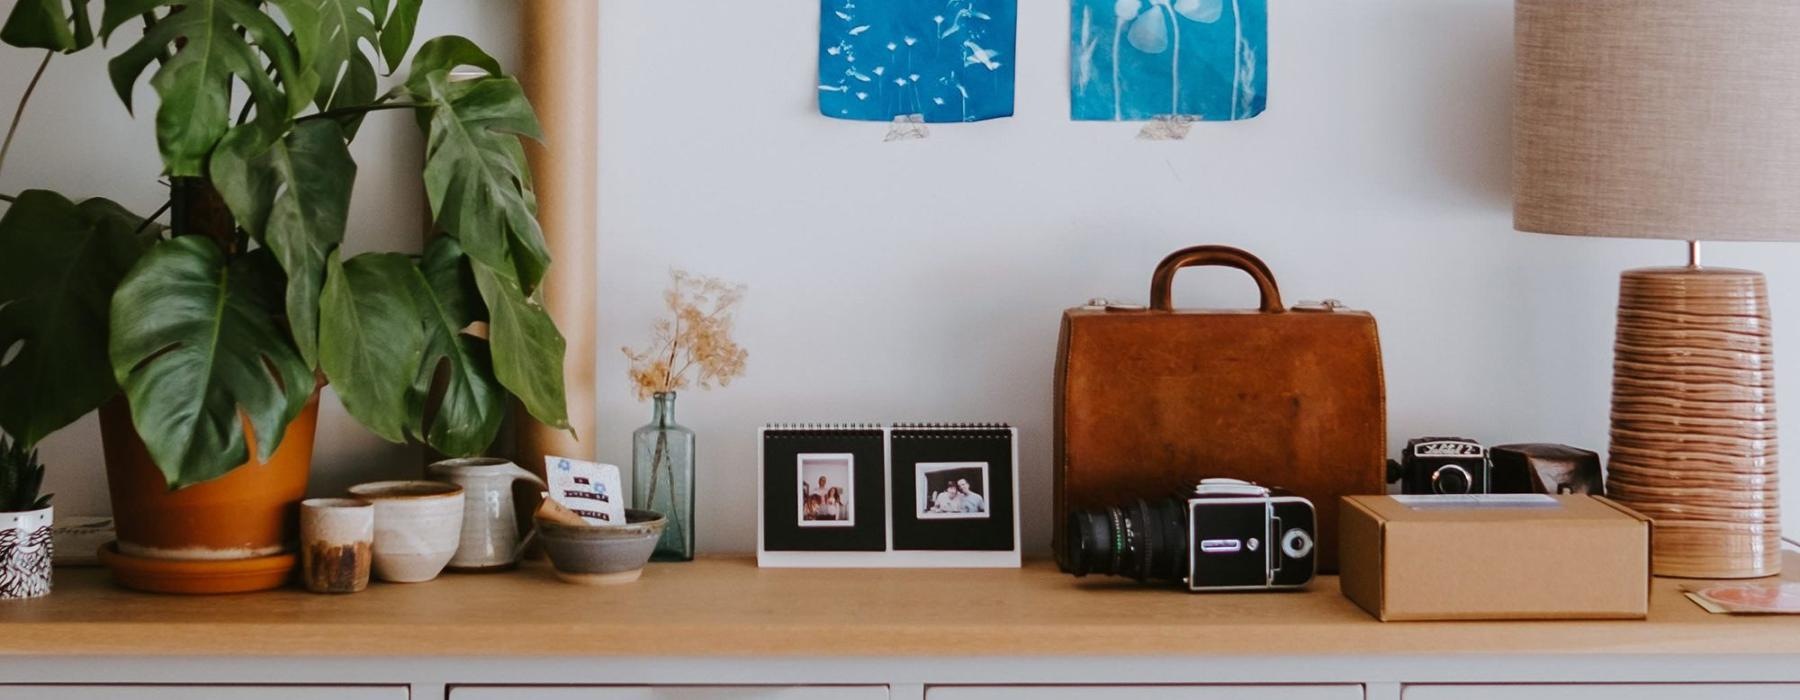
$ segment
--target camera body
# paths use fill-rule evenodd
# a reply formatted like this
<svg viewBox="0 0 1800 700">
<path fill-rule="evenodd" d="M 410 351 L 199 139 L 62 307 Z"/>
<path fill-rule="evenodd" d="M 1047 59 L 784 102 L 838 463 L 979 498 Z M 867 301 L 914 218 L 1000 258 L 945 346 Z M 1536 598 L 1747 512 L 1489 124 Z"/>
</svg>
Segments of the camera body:
<svg viewBox="0 0 1800 700">
<path fill-rule="evenodd" d="M 1189 557 L 1187 589 L 1194 592 L 1207 591 L 1294 588 L 1306 585 L 1316 574 L 1316 517 L 1313 504 L 1305 498 L 1235 479 L 1208 479 L 1201 482 L 1186 503 L 1189 513 Z"/>
<path fill-rule="evenodd" d="M 1303 497 L 1236 479 L 1205 479 L 1183 497 L 1155 502 L 1139 500 L 1127 505 L 1070 513 L 1066 550 L 1058 554 L 1065 570 L 1078 577 L 1093 573 L 1124 576 L 1140 581 L 1157 580 L 1182 583 L 1191 592 L 1299 588 L 1308 584 L 1316 572 L 1316 516 L 1312 503 Z"/>
<path fill-rule="evenodd" d="M 1487 448 L 1474 440 L 1452 437 L 1426 437 L 1409 440 L 1399 463 L 1389 461 L 1389 483 L 1400 481 L 1404 494 L 1415 495 L 1458 494 L 1484 494 L 1490 492 L 1490 462 Z"/>
</svg>

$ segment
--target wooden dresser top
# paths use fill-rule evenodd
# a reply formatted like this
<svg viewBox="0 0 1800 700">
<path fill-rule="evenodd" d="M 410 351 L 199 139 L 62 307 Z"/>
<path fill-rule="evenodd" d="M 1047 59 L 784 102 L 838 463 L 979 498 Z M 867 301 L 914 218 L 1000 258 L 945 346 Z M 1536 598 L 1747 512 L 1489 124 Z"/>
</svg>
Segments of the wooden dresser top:
<svg viewBox="0 0 1800 700">
<path fill-rule="evenodd" d="M 594 589 L 561 583 L 542 563 L 501 574 L 449 574 L 425 584 L 374 584 L 364 593 L 342 596 L 313 595 L 296 589 L 233 596 L 179 597 L 132 593 L 112 585 L 102 569 L 66 569 L 57 571 L 54 594 L 44 599 L 0 602 L 0 655 L 359 656 L 716 656 L 749 655 L 836 656 L 946 655 L 953 656 L 1233 655 L 1598 654 L 1800 654 L 1800 616 L 1736 617 L 1708 614 L 1680 595 L 1681 580 L 1655 580 L 1649 621 L 1379 623 L 1340 595 L 1335 577 L 1320 577 L 1305 592 L 1196 595 L 1095 578 L 1074 580 L 1042 561 L 1017 570 L 762 570 L 747 556 L 652 565 L 638 583 Z M 1787 555 L 1788 579 L 1800 581 L 1800 555 Z"/>
</svg>

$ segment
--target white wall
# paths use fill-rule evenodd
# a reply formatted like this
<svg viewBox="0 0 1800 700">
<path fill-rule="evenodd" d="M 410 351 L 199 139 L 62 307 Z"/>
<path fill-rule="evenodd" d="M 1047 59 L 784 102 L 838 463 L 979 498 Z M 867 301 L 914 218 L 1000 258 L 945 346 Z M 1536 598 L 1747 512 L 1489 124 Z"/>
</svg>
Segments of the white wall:
<svg viewBox="0 0 1800 700">
<path fill-rule="evenodd" d="M 883 143 L 884 126 L 827 120 L 814 113 L 816 0 L 606 0 L 602 21 L 600 289 L 602 452 L 628 460 L 628 429 L 649 416 L 629 395 L 617 346 L 644 338 L 672 265 L 749 283 L 739 331 L 751 353 L 748 377 L 727 389 L 680 397 L 680 418 L 701 434 L 701 547 L 712 551 L 754 547 L 754 427 L 768 420 L 1006 420 L 1022 428 L 1026 543 L 1041 548 L 1049 536 L 1052 365 L 1060 311 L 1095 295 L 1144 300 L 1153 264 L 1179 246 L 1213 242 L 1245 246 L 1271 264 L 1289 302 L 1333 296 L 1374 313 L 1380 323 L 1388 373 L 1390 446 L 1419 434 L 1458 433 L 1493 443 L 1542 439 L 1605 450 L 1616 273 L 1628 267 L 1682 262 L 1679 243 L 1560 238 L 1514 233 L 1509 225 L 1511 0 L 1271 0 L 1270 110 L 1249 123 L 1196 125 L 1186 143 L 1138 143 L 1135 126 L 1068 121 L 1068 4 L 1060 0 L 1021 0 L 1016 119 L 939 127 L 923 142 Z M 1778 313 L 1800 325 L 1800 246 L 1722 244 L 1709 247 L 1711 262 L 1755 267 L 1769 273 Z M 1190 305 L 1251 305 L 1253 286 L 1227 272 L 1187 273 L 1177 280 L 1178 301 Z M 1800 367 L 1800 337 L 1778 337 L 1782 365 Z"/>
<path fill-rule="evenodd" d="M 742 551 L 754 547 L 755 426 L 774 420 L 1007 420 L 1022 428 L 1026 543 L 1039 551 L 1048 539 L 1051 370 L 1059 311 L 1093 296 L 1144 299 L 1152 265 L 1170 250 L 1196 243 L 1230 243 L 1259 253 L 1275 270 L 1288 302 L 1334 296 L 1377 315 L 1388 369 L 1390 444 L 1424 433 L 1461 433 L 1489 442 L 1551 440 L 1605 450 L 1615 276 L 1624 268 L 1682 261 L 1679 243 L 1557 238 L 1511 232 L 1509 182 L 1510 0 L 1273 0 L 1270 111 L 1249 123 L 1197 125 L 1186 143 L 1137 143 L 1134 126 L 1067 121 L 1067 4 L 1058 0 L 1021 0 L 1018 118 L 935 128 L 926 142 L 882 144 L 883 126 L 825 120 L 813 108 L 817 0 L 605 0 L 602 22 L 600 249 L 600 453 L 628 465 L 630 431 L 649 417 L 628 391 L 620 346 L 645 339 L 671 266 L 749 283 L 738 335 L 751 352 L 748 377 L 726 389 L 683 395 L 678 417 L 700 433 L 700 534 L 703 551 Z M 75 193 L 112 193 L 147 211 L 157 194 L 147 116 L 128 128 L 95 55 L 58 60 L 0 185 L 4 192 L 44 183 Z M 354 224 L 365 247 L 410 247 L 418 230 L 417 137 L 398 118 L 364 134 Z M 416 456 L 367 436 L 333 406 L 322 426 L 314 490 L 413 469 Z M 63 513 L 105 509 L 95 429 L 86 421 L 46 443 Z M 427 5 L 425 33 L 466 33 L 512 58 L 515 4 L 440 0 Z M 1714 244 L 1708 262 L 1766 271 L 1781 319 L 1800 312 L 1800 246 Z M 1253 289 L 1227 272 L 1183 274 L 1176 299 L 1186 305 L 1247 306 Z M 18 94 L 34 57 L 10 51 L 0 72 L 0 95 Z M 1800 367 L 1800 339 L 1778 325 L 1779 364 Z"/>
</svg>

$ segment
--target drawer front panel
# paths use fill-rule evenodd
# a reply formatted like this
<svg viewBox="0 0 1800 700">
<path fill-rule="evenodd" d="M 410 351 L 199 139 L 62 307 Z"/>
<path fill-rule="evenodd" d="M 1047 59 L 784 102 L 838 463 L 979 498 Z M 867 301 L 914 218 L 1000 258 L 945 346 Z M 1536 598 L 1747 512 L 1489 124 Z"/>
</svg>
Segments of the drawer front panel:
<svg viewBox="0 0 1800 700">
<path fill-rule="evenodd" d="M 935 686 L 927 689 L 926 700 L 1363 700 L 1364 693 L 1361 685 L 1171 685 L 1149 686 Z"/>
<path fill-rule="evenodd" d="M 450 700 L 888 700 L 889 692 L 885 686 L 644 686 L 622 687 L 455 687 L 449 693 Z"/>
<path fill-rule="evenodd" d="M 165 685 L 0 685 L 0 700 L 408 700 L 409 690 L 405 687 L 286 686 L 187 686 Z"/>
<path fill-rule="evenodd" d="M 1559 684 L 1491 686 L 1471 685 L 1414 685 L 1405 687 L 1402 694 L 1403 700 L 1711 700 L 1725 698 L 1732 700 L 1792 700 L 1800 697 L 1800 684 Z"/>
</svg>

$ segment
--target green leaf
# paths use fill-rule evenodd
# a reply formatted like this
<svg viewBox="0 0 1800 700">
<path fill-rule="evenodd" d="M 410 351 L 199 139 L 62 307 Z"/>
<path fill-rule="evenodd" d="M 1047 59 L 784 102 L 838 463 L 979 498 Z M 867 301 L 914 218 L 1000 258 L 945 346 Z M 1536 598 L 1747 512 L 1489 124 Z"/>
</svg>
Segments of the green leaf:
<svg viewBox="0 0 1800 700">
<path fill-rule="evenodd" d="M 142 39 L 108 63 L 114 89 L 130 109 L 133 86 L 150 64 L 172 51 L 150 81 L 161 99 L 156 116 L 157 140 L 170 176 L 201 176 L 208 155 L 231 126 L 231 87 L 234 78 L 247 87 L 263 142 L 273 141 L 285 131 L 290 118 L 305 106 L 315 87 L 298 67 L 293 44 L 273 20 L 249 0 L 162 0 L 153 4 L 177 7 L 147 30 Z M 116 28 L 113 6 L 108 5 L 103 34 Z M 274 68 L 281 86 L 265 72 L 264 59 Z M 138 0 L 133 8 L 152 4 Z"/>
<path fill-rule="evenodd" d="M 100 36 L 104 39 L 109 39 L 113 32 L 125 23 L 137 19 L 164 4 L 165 0 L 102 0 L 103 6 Z"/>
<path fill-rule="evenodd" d="M 490 310 L 489 335 L 496 378 L 519 399 L 537 420 L 553 427 L 568 429 L 563 379 L 563 362 L 565 341 L 538 300 L 527 297 L 514 282 L 481 265 L 474 265 L 473 272 L 481 295 Z"/>
<path fill-rule="evenodd" d="M 283 139 L 267 146 L 261 145 L 255 127 L 233 127 L 215 151 L 211 160 L 212 180 L 241 226 L 269 248 L 287 275 L 285 308 L 296 344 L 308 367 L 318 367 L 319 297 L 328 255 L 343 240 L 357 167 L 348 150 L 340 124 L 330 120 L 304 120 Z"/>
<path fill-rule="evenodd" d="M 431 39 L 424 44 L 414 56 L 406 86 L 407 90 L 415 95 L 424 96 L 429 94 L 428 78 L 440 75 L 446 76 L 457 68 L 465 66 L 480 68 L 490 77 L 503 77 L 504 72 L 497 59 L 487 53 L 471 40 L 461 36 L 449 35 Z"/>
<path fill-rule="evenodd" d="M 406 256 L 390 253 L 359 255 L 344 263 L 332 255 L 321 300 L 323 322 L 320 329 L 320 358 L 322 367 L 348 412 L 381 438 L 403 443 L 410 416 L 408 401 L 425 349 L 425 335 L 411 282 L 418 276 L 415 266 Z"/>
<path fill-rule="evenodd" d="M 427 76 L 421 101 L 433 103 L 426 119 L 428 136 L 425 181 L 435 223 L 458 240 L 472 258 L 516 283 L 528 293 L 537 287 L 551 261 L 535 211 L 535 201 L 520 136 L 539 138 L 539 126 L 520 85 L 510 77 L 492 77 L 452 82 L 442 69 Z"/>
<path fill-rule="evenodd" d="M 3 27 L 0 27 L 0 41 L 22 48 L 38 48 L 67 53 L 73 53 L 92 44 L 94 37 L 88 7 L 88 0 L 17 0 Z"/>
<path fill-rule="evenodd" d="M 365 42 L 373 49 L 378 45 L 378 20 L 368 0 L 273 0 L 292 28 L 302 70 L 309 77 L 307 82 L 318 86 L 310 98 L 321 109 L 325 109 L 336 100 L 335 96 L 351 78 L 347 72 L 353 56 L 362 56 L 358 43 Z"/>
<path fill-rule="evenodd" d="M 326 106 L 326 111 L 343 110 L 347 115 L 337 119 L 343 129 L 347 140 L 353 140 L 367 113 L 361 110 L 351 112 L 352 108 L 371 106 L 375 101 L 377 90 L 377 78 L 375 70 L 366 56 L 359 52 L 352 55 L 344 80 L 333 95 L 331 103 Z"/>
<path fill-rule="evenodd" d="M 453 238 L 437 237 L 427 249 L 418 267 L 418 302 L 426 334 L 425 354 L 409 397 L 412 431 L 439 452 L 451 456 L 477 455 L 491 446 L 500 428 L 505 408 L 505 393 L 496 380 L 487 342 L 468 333 L 469 326 L 485 318 L 468 260 Z M 442 366 L 445 377 L 442 396 L 435 406 L 427 406 Z M 429 427 L 423 423 L 428 412 L 432 413 Z"/>
<path fill-rule="evenodd" d="M 173 489 L 219 477 L 248 460 L 244 422 L 246 418 L 255 432 L 259 459 L 268 459 L 281 442 L 288 424 L 304 407 L 314 387 L 314 377 L 275 318 L 280 312 L 280 271 L 272 256 L 260 250 L 228 262 L 215 244 L 202 236 L 183 236 L 158 244 L 137 264 L 112 297 L 110 345 L 113 373 L 125 391 L 136 428 Z"/>
<path fill-rule="evenodd" d="M 109 305 L 112 294 L 145 247 L 132 233 L 144 222 L 107 200 L 92 199 L 78 205 L 53 192 L 34 190 L 22 192 L 0 220 L 0 428 L 28 446 L 93 410 L 118 391 L 106 352 Z"/>
<path fill-rule="evenodd" d="M 418 17 L 423 0 L 393 0 L 393 5 L 390 12 L 387 0 L 375 0 L 377 14 L 382 17 L 379 43 L 382 56 L 390 74 L 400 65 L 416 33 Z"/>
</svg>

